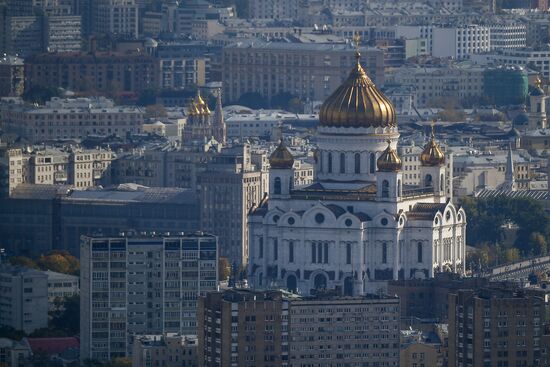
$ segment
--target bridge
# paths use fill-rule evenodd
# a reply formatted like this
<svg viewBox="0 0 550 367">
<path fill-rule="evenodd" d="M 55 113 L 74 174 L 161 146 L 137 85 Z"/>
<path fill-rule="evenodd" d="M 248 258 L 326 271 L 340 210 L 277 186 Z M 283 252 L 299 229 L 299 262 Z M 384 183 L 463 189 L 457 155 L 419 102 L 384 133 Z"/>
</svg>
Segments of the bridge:
<svg viewBox="0 0 550 367">
<path fill-rule="evenodd" d="M 515 280 L 520 280 L 527 281 L 530 274 L 535 273 L 543 273 L 550 272 L 550 256 L 542 256 L 517 262 L 495 267 L 483 273 L 482 276 L 492 281 Z"/>
</svg>

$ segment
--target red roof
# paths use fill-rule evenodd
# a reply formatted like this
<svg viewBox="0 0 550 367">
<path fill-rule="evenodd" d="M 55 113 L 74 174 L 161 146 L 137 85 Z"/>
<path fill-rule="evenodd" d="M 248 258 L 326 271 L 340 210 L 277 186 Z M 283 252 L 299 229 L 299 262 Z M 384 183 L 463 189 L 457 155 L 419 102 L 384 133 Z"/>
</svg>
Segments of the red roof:
<svg viewBox="0 0 550 367">
<path fill-rule="evenodd" d="M 79 349 L 80 345 L 79 339 L 75 337 L 59 337 L 57 338 L 26 338 L 32 352 L 36 352 L 40 351 L 49 355 L 55 355 L 60 353 L 64 351 L 69 348 L 74 348 Z"/>
</svg>

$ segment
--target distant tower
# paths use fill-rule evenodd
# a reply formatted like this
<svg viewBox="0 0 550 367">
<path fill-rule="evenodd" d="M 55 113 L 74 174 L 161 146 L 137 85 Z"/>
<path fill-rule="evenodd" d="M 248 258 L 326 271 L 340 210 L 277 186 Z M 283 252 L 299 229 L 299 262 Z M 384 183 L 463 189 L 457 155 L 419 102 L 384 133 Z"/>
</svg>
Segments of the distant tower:
<svg viewBox="0 0 550 367">
<path fill-rule="evenodd" d="M 510 143 L 507 158 L 506 168 L 505 175 L 505 182 L 503 186 L 504 189 L 514 191 L 517 189 L 515 179 L 515 174 L 513 161 L 513 157 L 511 144 Z"/>
<path fill-rule="evenodd" d="M 435 139 L 435 122 L 432 122 L 431 129 L 432 129 L 430 139 L 425 146 L 420 158 L 421 164 L 421 179 L 422 181 L 421 186 L 426 189 L 432 189 L 437 198 L 446 198 L 445 175 L 445 156 L 440 146 Z"/>
<path fill-rule="evenodd" d="M 222 99 L 221 95 L 222 91 L 220 87 L 217 94 L 216 104 L 213 117 L 213 133 L 215 140 L 221 144 L 225 146 L 227 138 L 227 133 L 226 126 L 223 115 L 222 104 Z"/>
<path fill-rule="evenodd" d="M 528 130 L 544 129 L 547 127 L 546 106 L 546 100 L 547 98 L 544 91 L 542 87 L 542 80 L 538 76 L 535 85 L 531 90 L 529 94 L 529 98 L 530 110 L 528 116 Z"/>
</svg>

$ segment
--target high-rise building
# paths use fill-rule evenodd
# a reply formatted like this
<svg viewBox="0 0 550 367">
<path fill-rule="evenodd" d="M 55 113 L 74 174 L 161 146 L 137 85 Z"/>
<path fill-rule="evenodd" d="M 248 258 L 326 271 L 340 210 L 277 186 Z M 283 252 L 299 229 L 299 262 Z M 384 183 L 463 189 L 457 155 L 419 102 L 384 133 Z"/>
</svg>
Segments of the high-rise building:
<svg viewBox="0 0 550 367">
<path fill-rule="evenodd" d="M 265 194 L 264 183 L 266 174 L 252 163 L 249 144 L 243 144 L 224 149 L 218 154 L 213 157 L 211 162 L 207 163 L 197 175 L 197 186 L 200 192 L 201 208 L 201 228 L 218 236 L 220 244 L 220 255 L 228 258 L 231 263 L 239 266 L 247 263 L 249 251 L 248 220 L 248 212 L 256 204 L 260 203 Z"/>
<path fill-rule="evenodd" d="M 139 22 L 139 5 L 136 0 L 95 0 L 91 2 L 91 14 L 92 28 L 94 33 L 105 34 L 116 36 L 124 36 L 134 38 L 138 38 Z"/>
<path fill-rule="evenodd" d="M 139 335 L 162 335 L 168 333 L 197 334 L 197 298 L 217 289 L 218 263 L 217 237 L 200 233 L 195 235 L 136 236 L 110 237 L 83 237 L 81 247 L 81 346 L 80 355 L 82 360 L 90 358 L 104 361 L 131 354 L 133 337 Z"/>
<path fill-rule="evenodd" d="M 488 287 L 476 290 L 459 290 L 449 294 L 449 367 L 517 366 L 538 366 L 541 358 L 541 340 L 545 315 L 544 297 L 533 292 L 507 288 Z"/>
<path fill-rule="evenodd" d="M 11 327 L 31 334 L 34 330 L 47 327 L 48 323 L 48 276 L 43 272 L 28 268 L 12 266 L 3 263 L 0 267 L 0 325 Z"/>
<path fill-rule="evenodd" d="M 279 291 L 256 292 L 236 289 L 223 292 L 211 292 L 199 300 L 199 366 L 295 366 L 314 365 L 329 366 L 345 360 L 349 365 L 372 366 L 399 366 L 399 299 L 395 297 L 370 295 L 359 297 L 340 297 L 328 294 L 319 294 L 314 297 L 303 297 Z"/>
<path fill-rule="evenodd" d="M 0 97 L 11 97 L 20 96 L 24 91 L 24 66 L 23 59 L 13 56 L 6 56 L 0 57 Z"/>
</svg>

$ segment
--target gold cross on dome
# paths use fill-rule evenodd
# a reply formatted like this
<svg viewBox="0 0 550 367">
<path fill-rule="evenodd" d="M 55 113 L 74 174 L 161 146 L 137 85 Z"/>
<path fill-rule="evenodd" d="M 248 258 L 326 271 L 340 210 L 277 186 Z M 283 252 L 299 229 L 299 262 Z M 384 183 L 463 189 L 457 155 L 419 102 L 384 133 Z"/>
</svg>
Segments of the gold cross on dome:
<svg viewBox="0 0 550 367">
<path fill-rule="evenodd" d="M 361 41 L 361 37 L 359 33 L 357 31 L 353 36 L 353 42 L 355 46 L 357 52 L 359 52 L 360 43 Z"/>
</svg>

